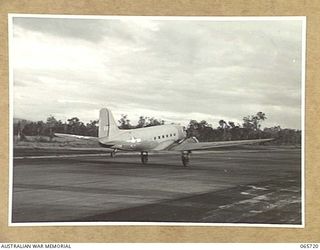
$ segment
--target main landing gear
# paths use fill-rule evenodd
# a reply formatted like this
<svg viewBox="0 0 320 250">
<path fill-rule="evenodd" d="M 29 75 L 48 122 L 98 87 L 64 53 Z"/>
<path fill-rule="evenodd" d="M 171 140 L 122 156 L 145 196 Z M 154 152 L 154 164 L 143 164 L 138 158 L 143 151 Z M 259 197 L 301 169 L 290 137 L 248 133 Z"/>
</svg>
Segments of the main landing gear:
<svg viewBox="0 0 320 250">
<path fill-rule="evenodd" d="M 190 165 L 190 157 L 191 151 L 183 151 L 181 156 L 182 162 L 184 167 L 189 167 Z M 148 152 L 143 151 L 140 155 L 141 155 L 141 161 L 143 164 L 147 164 L 148 160 Z"/>
<path fill-rule="evenodd" d="M 190 165 L 190 157 L 191 151 L 183 151 L 181 156 L 182 162 L 184 167 L 189 167 Z"/>
<path fill-rule="evenodd" d="M 115 158 L 116 153 L 116 149 L 114 150 L 110 153 L 111 158 Z"/>
<path fill-rule="evenodd" d="M 146 164 L 148 161 L 148 152 L 141 152 L 141 160 L 143 164 Z"/>
</svg>

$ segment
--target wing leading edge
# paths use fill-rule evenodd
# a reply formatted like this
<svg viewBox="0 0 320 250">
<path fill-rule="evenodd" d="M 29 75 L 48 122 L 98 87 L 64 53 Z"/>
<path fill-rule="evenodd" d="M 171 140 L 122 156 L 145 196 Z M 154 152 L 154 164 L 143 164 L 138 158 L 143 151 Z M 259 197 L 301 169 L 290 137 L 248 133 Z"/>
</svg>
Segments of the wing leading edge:
<svg viewBox="0 0 320 250">
<path fill-rule="evenodd" d="M 247 140 L 231 141 L 227 141 L 207 142 L 197 142 L 193 140 L 186 140 L 180 144 L 178 144 L 170 148 L 170 151 L 187 151 L 204 150 L 215 149 L 213 148 L 229 147 L 243 145 L 255 144 L 256 143 L 265 142 L 273 140 L 274 139 L 256 139 L 254 140 Z"/>
</svg>

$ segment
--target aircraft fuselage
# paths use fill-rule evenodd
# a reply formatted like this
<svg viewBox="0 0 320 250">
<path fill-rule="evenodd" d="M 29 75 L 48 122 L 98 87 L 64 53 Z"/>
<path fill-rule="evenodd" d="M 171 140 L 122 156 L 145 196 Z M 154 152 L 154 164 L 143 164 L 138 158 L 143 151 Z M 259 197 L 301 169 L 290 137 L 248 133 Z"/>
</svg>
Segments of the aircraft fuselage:
<svg viewBox="0 0 320 250">
<path fill-rule="evenodd" d="M 130 151 L 154 151 L 163 150 L 178 142 L 186 137 L 186 133 L 184 127 L 177 125 L 161 125 L 157 126 L 147 127 L 142 128 L 127 130 L 121 130 L 117 133 L 107 137 L 100 137 L 99 141 L 102 146 L 109 147 L 115 149 Z"/>
</svg>

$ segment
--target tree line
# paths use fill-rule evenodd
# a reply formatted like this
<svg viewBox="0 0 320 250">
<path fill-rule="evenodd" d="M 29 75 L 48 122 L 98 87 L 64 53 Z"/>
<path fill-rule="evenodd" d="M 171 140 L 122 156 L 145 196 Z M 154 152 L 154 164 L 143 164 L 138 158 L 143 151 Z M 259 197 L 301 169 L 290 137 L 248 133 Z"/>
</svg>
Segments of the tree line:
<svg viewBox="0 0 320 250">
<path fill-rule="evenodd" d="M 80 135 L 98 137 L 98 128 L 99 120 L 92 120 L 86 124 L 76 117 L 71 118 L 64 122 L 57 120 L 54 116 L 50 115 L 46 120 L 46 122 L 42 121 L 38 121 L 36 122 L 24 120 L 20 120 L 14 123 L 14 135 L 19 135 L 22 140 L 26 139 L 25 136 L 47 136 L 51 138 L 53 137 L 55 132 L 56 133 L 75 134 Z M 140 116 L 137 125 L 132 125 L 127 115 L 122 115 L 120 120 L 118 120 L 119 126 L 117 126 L 121 129 L 130 129 L 146 127 L 161 125 L 165 124 L 165 120 L 158 119 L 151 117 Z"/>
<path fill-rule="evenodd" d="M 236 124 L 232 121 L 226 121 L 221 119 L 218 123 L 216 128 L 209 124 L 204 120 L 200 121 L 190 120 L 186 130 L 188 137 L 195 137 L 200 141 L 204 142 L 215 141 L 238 140 L 274 138 L 276 139 L 270 144 L 282 144 L 301 145 L 301 131 L 293 129 L 283 129 L 279 126 L 261 129 L 262 122 L 267 119 L 266 115 L 262 112 L 259 112 L 254 115 L 249 115 L 243 118 L 242 124 Z M 82 122 L 79 118 L 75 117 L 69 119 L 65 122 L 58 120 L 53 116 L 49 116 L 46 120 L 46 122 L 42 121 L 33 122 L 22 120 L 14 124 L 14 135 L 19 135 L 21 140 L 25 140 L 27 136 L 48 136 L 51 140 L 54 136 L 54 133 L 62 133 L 98 137 L 98 120 L 93 120 L 87 123 Z M 122 115 L 118 121 L 120 129 L 130 129 L 154 126 L 166 124 L 164 120 L 151 117 L 140 116 L 136 125 L 132 125 L 130 120 L 127 115 Z"/>
<path fill-rule="evenodd" d="M 244 117 L 243 120 L 242 126 L 231 121 L 220 120 L 218 128 L 214 128 L 204 120 L 199 122 L 195 120 L 191 120 L 189 124 L 187 129 L 187 133 L 188 137 L 195 136 L 198 140 L 203 142 L 216 141 L 241 140 L 256 139 L 261 139 L 274 138 L 274 141 L 269 142 L 269 144 L 276 145 L 288 144 L 289 145 L 301 145 L 301 130 L 289 129 L 283 129 L 279 126 L 261 129 L 261 123 L 268 117 L 262 112 L 258 112 L 257 114 L 249 116 Z"/>
</svg>

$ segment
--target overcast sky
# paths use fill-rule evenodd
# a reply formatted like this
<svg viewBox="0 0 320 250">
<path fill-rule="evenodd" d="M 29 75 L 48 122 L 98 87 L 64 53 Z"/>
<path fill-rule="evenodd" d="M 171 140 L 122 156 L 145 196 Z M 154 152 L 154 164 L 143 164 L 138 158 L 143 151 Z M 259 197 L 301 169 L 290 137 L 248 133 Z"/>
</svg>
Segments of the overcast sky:
<svg viewBox="0 0 320 250">
<path fill-rule="evenodd" d="M 178 20 L 131 19 L 82 19 L 19 17 L 14 17 L 13 22 L 12 62 L 13 68 L 14 100 L 14 117 L 32 120 L 45 120 L 50 114 L 63 121 L 75 116 L 86 122 L 98 118 L 98 110 L 103 107 L 111 108 L 117 120 L 123 114 L 127 114 L 134 125 L 140 115 L 163 119 L 169 123 L 173 122 L 187 125 L 190 119 L 206 120 L 216 128 L 220 119 L 241 123 L 243 117 L 261 111 L 265 113 L 268 119 L 263 123 L 263 127 L 279 125 L 283 128 L 301 129 L 301 87 L 302 21 L 296 20 L 248 21 Z"/>
</svg>

